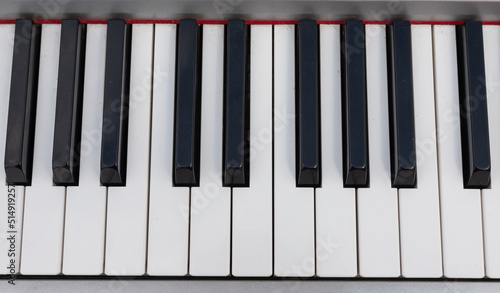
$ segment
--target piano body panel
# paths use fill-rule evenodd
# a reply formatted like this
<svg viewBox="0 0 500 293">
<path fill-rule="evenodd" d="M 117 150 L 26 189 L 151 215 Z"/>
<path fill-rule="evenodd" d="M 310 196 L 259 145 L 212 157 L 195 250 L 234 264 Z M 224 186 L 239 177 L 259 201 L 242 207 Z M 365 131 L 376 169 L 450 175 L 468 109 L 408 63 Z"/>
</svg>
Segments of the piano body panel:
<svg viewBox="0 0 500 293">
<path fill-rule="evenodd" d="M 360 19 L 367 21 L 385 21 L 401 19 L 415 21 L 455 21 L 468 19 L 487 21 L 499 21 L 500 7 L 498 0 L 484 1 L 448 0 L 435 1 L 429 0 L 400 0 L 396 1 L 364 0 L 357 1 L 341 0 L 277 0 L 271 1 L 257 0 L 142 0 L 123 1 L 119 0 L 81 0 L 77 1 L 65 0 L 5 0 L 0 3 L 0 19 L 13 19 L 27 17 L 37 19 L 56 19 L 69 18 L 92 19 L 98 20 L 115 18 L 161 20 L 175 20 L 183 18 L 194 18 L 200 20 L 224 20 L 233 19 L 285 21 L 305 19 L 314 19 L 321 21 Z"/>
<path fill-rule="evenodd" d="M 150 281 L 119 279 L 114 278 L 110 280 L 87 280 L 83 279 L 71 280 L 42 280 L 38 279 L 26 280 L 17 280 L 15 287 L 0 279 L 0 292 L 35 292 L 42 293 L 63 292 L 67 293 L 88 292 L 161 292 L 192 293 L 213 292 L 226 293 L 267 292 L 271 293 L 286 292 L 310 292 L 319 293 L 344 292 L 348 293 L 361 292 L 384 293 L 411 293 L 415 292 L 438 293 L 459 293 L 466 292 L 497 293 L 500 287 L 498 283 L 475 281 L 477 282 L 451 280 L 431 281 L 413 280 L 409 281 L 391 280 L 323 280 L 319 281 L 298 279 L 290 280 L 221 280 L 217 279 L 211 280 L 158 280 Z"/>
</svg>

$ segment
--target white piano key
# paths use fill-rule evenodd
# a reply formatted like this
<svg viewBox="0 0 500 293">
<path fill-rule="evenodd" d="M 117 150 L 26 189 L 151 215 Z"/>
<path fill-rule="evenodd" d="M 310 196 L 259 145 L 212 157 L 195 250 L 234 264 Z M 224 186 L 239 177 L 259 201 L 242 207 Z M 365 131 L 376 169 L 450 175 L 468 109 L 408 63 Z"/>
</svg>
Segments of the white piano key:
<svg viewBox="0 0 500 293">
<path fill-rule="evenodd" d="M 367 101 L 368 108 L 369 148 L 370 183 L 369 188 L 358 188 L 357 193 L 357 199 L 359 264 L 359 274 L 363 277 L 398 277 L 400 273 L 400 267 L 399 234 L 397 189 L 391 187 L 388 106 L 386 47 L 386 25 L 365 25 L 366 37 Z"/>
<path fill-rule="evenodd" d="M 250 116 L 250 188 L 233 188 L 232 263 L 232 276 L 272 276 L 272 156 L 272 25 L 260 25 L 251 27 L 250 64 Z"/>
<path fill-rule="evenodd" d="M 22 253 L 21 260 L 21 273 L 26 275 L 30 274 L 45 275 L 55 275 L 61 273 L 63 246 L 64 212 L 65 208 L 65 187 L 59 186 L 53 186 L 52 175 L 52 167 L 53 137 L 54 129 L 59 56 L 60 38 L 60 24 L 44 24 L 42 28 L 38 89 L 33 166 L 32 185 L 26 187 Z"/>
<path fill-rule="evenodd" d="M 480 190 L 463 188 L 462 163 L 458 93 L 457 62 L 455 26 L 447 25 L 435 25 L 433 29 L 436 114 L 438 141 L 438 162 L 440 194 L 442 238 L 444 276 L 450 278 L 480 278 L 484 276 L 484 266 L 482 232 L 481 205 Z"/>
<path fill-rule="evenodd" d="M 274 275 L 279 276 L 313 276 L 315 272 L 314 193 L 313 188 L 296 188 L 295 161 L 295 33 L 294 25 L 275 25 L 274 30 L 274 174 Z"/>
<path fill-rule="evenodd" d="M 355 188 L 343 188 L 342 153 L 342 119 L 341 96 L 340 55 L 340 25 L 320 25 L 321 99 L 322 160 L 323 164 L 322 170 L 323 174 L 322 187 L 316 189 L 316 257 L 317 275 L 321 277 L 353 277 L 357 275 L 356 213 L 356 199 Z"/>
<path fill-rule="evenodd" d="M 437 168 L 436 134 L 434 104 L 434 88 L 432 48 L 432 29 L 430 25 L 412 25 L 411 30 L 412 36 L 412 52 L 413 76 L 416 150 L 417 160 L 417 188 L 407 189 L 399 189 L 400 237 L 401 241 L 401 268 L 403 277 L 442 277 L 442 269 L 441 240 L 439 206 L 439 190 Z"/>
<path fill-rule="evenodd" d="M 175 275 L 181 276 L 188 274 L 189 222 L 189 187 L 173 187 L 172 179 L 174 106 L 175 102 L 176 26 L 175 24 L 155 24 L 155 45 L 152 120 L 150 182 L 149 230 L 148 251 L 148 275 Z"/>
<path fill-rule="evenodd" d="M 230 188 L 222 187 L 222 176 L 221 172 L 222 150 L 223 75 L 224 55 L 224 25 L 203 25 L 202 88 L 202 99 L 200 170 L 200 186 L 191 188 L 190 233 L 190 249 L 189 274 L 195 276 L 226 276 L 230 274 L 231 195 Z"/>
<path fill-rule="evenodd" d="M 108 187 L 107 218 L 105 264 L 105 274 L 110 275 L 143 275 L 146 271 L 148 202 L 149 172 L 150 122 L 153 49 L 153 24 L 133 24 L 132 31 L 131 64 L 128 136 L 127 173 L 126 187 Z"/>
<path fill-rule="evenodd" d="M 492 278 L 500 278 L 500 177 L 500 154 L 496 151 L 491 151 L 491 188 L 482 190 L 482 209 L 483 214 L 485 261 L 486 276 Z M 500 107 L 500 54 L 500 27 L 496 25 L 485 25 L 483 29 L 486 81 L 489 125 L 490 133 L 490 146 L 491 150 L 496 150 L 500 149 L 500 135 L 497 130 L 500 128 L 500 118 L 498 114 Z"/>
<path fill-rule="evenodd" d="M 102 24 L 88 24 L 87 29 L 83 105 L 82 118 L 82 127 L 80 175 L 79 186 L 73 186 L 67 187 L 65 228 L 64 237 L 63 272 L 67 275 L 98 275 L 103 273 L 104 265 L 104 253 L 106 214 L 106 188 L 100 185 L 100 155 L 102 120 L 102 109 L 104 85 L 104 72 L 107 26 Z"/>
<path fill-rule="evenodd" d="M 24 201 L 24 186 L 6 186 L 5 173 L 2 169 L 0 175 L 1 188 L 0 193 L 0 252 L 0 263 L 4 264 L 0 269 L 0 275 L 5 274 L 10 274 L 19 272 L 19 259 L 21 252 L 21 245 L 22 225 Z M 13 47 L 15 24 L 0 25 L 0 127 L 0 162 L 3 162 L 5 151 L 5 145 L 10 87 L 11 73 L 13 54 Z"/>
</svg>

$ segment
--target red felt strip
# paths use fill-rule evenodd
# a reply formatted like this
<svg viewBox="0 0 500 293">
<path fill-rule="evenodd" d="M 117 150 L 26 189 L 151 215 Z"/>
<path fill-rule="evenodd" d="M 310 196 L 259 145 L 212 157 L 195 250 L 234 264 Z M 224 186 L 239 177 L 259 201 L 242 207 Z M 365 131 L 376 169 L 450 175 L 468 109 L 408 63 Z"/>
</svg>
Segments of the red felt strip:
<svg viewBox="0 0 500 293">
<path fill-rule="evenodd" d="M 299 23 L 299 21 L 284 21 L 262 20 L 248 20 L 245 22 L 249 25 L 295 25 Z M 413 25 L 462 25 L 465 21 L 409 21 Z M 131 19 L 126 22 L 132 24 L 178 24 L 180 20 L 139 20 Z M 40 24 L 60 24 L 62 20 L 52 19 L 35 19 L 34 22 Z M 199 20 L 198 24 L 227 24 L 227 20 Z M 107 20 L 92 20 L 80 19 L 81 23 L 90 24 L 107 24 Z M 334 21 L 318 21 L 317 24 L 345 24 L 345 21 L 339 20 Z M 383 24 L 387 25 L 392 23 L 392 21 L 364 21 L 364 24 Z M 490 21 L 488 22 L 483 22 L 483 25 L 500 25 L 500 21 Z M 15 24 L 15 20 L 0 20 L 0 24 Z"/>
<path fill-rule="evenodd" d="M 228 23 L 227 21 L 210 20 L 201 20 L 197 21 L 199 23 L 197 24 L 211 25 L 215 25 L 219 24 L 224 25 Z"/>
<path fill-rule="evenodd" d="M 132 24 L 177 24 L 180 22 L 177 20 L 126 20 L 127 23 Z"/>
<path fill-rule="evenodd" d="M 246 24 L 249 25 L 294 25 L 299 23 L 299 21 L 246 21 Z"/>
<path fill-rule="evenodd" d="M 465 22 L 461 21 L 449 22 L 429 21 L 427 22 L 421 21 L 411 21 L 410 23 L 414 25 L 461 25 Z"/>
<path fill-rule="evenodd" d="M 39 20 L 35 19 L 34 22 L 38 24 L 61 24 L 61 20 Z"/>
<path fill-rule="evenodd" d="M 106 24 L 109 22 L 106 20 L 80 20 L 81 23 L 86 24 Z"/>
</svg>

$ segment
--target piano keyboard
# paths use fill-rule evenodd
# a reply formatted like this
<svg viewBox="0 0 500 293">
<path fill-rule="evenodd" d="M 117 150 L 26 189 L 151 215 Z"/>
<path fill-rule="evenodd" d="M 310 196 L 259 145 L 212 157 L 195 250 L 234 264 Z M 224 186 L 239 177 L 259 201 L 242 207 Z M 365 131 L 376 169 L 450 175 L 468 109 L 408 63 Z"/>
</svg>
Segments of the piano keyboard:
<svg viewBox="0 0 500 293">
<path fill-rule="evenodd" d="M 170 276 L 309 277 L 500 278 L 500 175 L 499 134 L 500 26 L 473 21 L 457 24 L 425 24 L 402 21 L 384 23 L 300 21 L 296 24 L 247 23 L 235 20 L 223 24 L 188 20 L 169 23 L 130 23 L 118 19 L 100 23 L 81 23 L 75 20 L 39 24 L 27 19 L 0 25 L 0 156 L 4 156 L 5 172 L 1 172 L 0 223 L 0 274 L 88 276 Z"/>
</svg>

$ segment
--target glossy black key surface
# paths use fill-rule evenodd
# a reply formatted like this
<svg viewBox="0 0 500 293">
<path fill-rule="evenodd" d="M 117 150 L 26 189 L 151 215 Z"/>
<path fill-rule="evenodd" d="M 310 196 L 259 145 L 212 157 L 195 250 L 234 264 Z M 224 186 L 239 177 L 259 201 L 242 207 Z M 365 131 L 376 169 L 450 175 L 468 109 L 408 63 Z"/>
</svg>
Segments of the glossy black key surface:
<svg viewBox="0 0 500 293">
<path fill-rule="evenodd" d="M 78 185 L 79 165 L 80 159 L 79 155 L 80 151 L 81 135 L 83 87 L 85 47 L 85 24 L 80 24 L 78 20 L 62 20 L 57 91 L 57 98 L 55 120 L 53 152 L 52 164 L 53 172 L 53 180 L 56 185 Z"/>
<path fill-rule="evenodd" d="M 248 40 L 246 24 L 244 20 L 229 20 L 226 28 L 225 53 L 224 92 L 223 164 L 224 168 L 223 173 L 223 182 L 224 186 L 233 187 L 249 187 L 249 87 Z"/>
<path fill-rule="evenodd" d="M 29 185 L 31 181 L 33 158 L 37 92 L 41 28 L 31 20 L 16 20 L 15 29 L 12 70 L 7 130 L 5 156 L 4 164 L 6 175 L 6 180 L 9 184 L 24 185 Z"/>
<path fill-rule="evenodd" d="M 320 112 L 319 73 L 319 53 L 318 26 L 316 21 L 308 20 L 299 21 L 296 34 L 296 102 L 296 183 L 297 187 L 321 187 L 321 167 Z"/>
<path fill-rule="evenodd" d="M 365 53 L 365 36 L 364 25 L 362 21 L 352 20 L 346 22 L 341 31 L 341 45 L 342 89 L 342 93 L 343 163 L 344 187 L 368 187 L 369 181 L 368 127 L 367 122 L 367 107 Z"/>
<path fill-rule="evenodd" d="M 460 121 L 461 126 L 462 156 L 464 188 L 485 188 L 489 186 L 490 182 L 490 154 L 488 120 L 487 101 L 486 85 L 483 42 L 482 23 L 478 21 L 466 21 L 463 25 L 457 26 L 457 51 L 459 83 Z"/>
<path fill-rule="evenodd" d="M 175 186 L 199 186 L 200 154 L 200 133 L 201 111 L 201 48 L 200 29 L 196 20 L 181 20 L 178 26 L 177 39 L 176 89 L 175 104 L 174 137 L 173 178 L 173 182 Z"/>
<path fill-rule="evenodd" d="M 106 47 L 105 76 L 103 111 L 102 144 L 101 149 L 101 173 L 100 175 L 101 183 L 106 186 L 124 186 L 126 182 L 126 169 L 127 147 L 128 125 L 128 111 L 130 64 L 131 26 L 123 20 L 108 20 Z"/>
<path fill-rule="evenodd" d="M 409 21 L 394 21 L 392 25 L 387 25 L 387 46 L 389 113 L 391 169 L 392 186 L 396 188 L 412 188 L 416 186 L 417 175 L 415 139 L 414 104 L 413 99 L 412 60 L 411 30 Z"/>
</svg>

